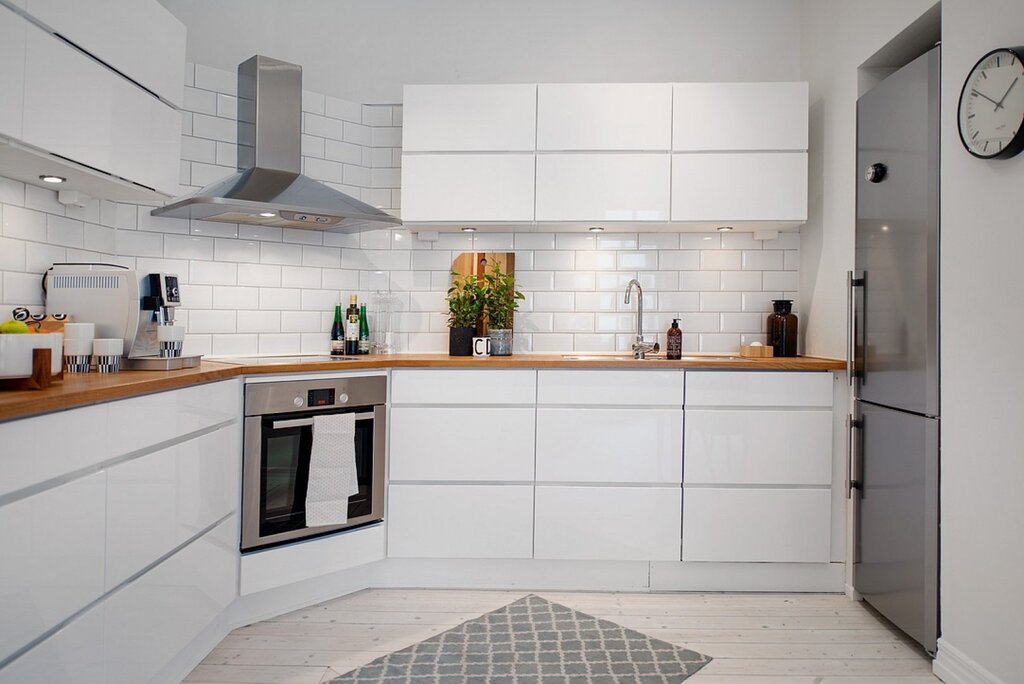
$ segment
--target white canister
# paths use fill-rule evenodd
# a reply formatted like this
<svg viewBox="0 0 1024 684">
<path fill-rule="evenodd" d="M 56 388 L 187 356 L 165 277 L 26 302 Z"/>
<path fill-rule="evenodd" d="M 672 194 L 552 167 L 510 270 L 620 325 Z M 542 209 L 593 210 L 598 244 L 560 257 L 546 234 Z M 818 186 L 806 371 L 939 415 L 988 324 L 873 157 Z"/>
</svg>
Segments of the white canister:
<svg viewBox="0 0 1024 684">
<path fill-rule="evenodd" d="M 98 372 L 103 373 L 107 373 L 118 372 L 120 368 L 120 361 L 123 351 L 124 344 L 122 339 L 118 338 L 102 338 L 93 340 L 93 356 Z"/>
<path fill-rule="evenodd" d="M 473 357 L 484 358 L 491 356 L 491 341 L 490 337 L 474 337 L 472 340 Z"/>
<path fill-rule="evenodd" d="M 63 331 L 65 340 L 87 340 L 91 342 L 95 337 L 95 323 L 65 323 Z"/>
<path fill-rule="evenodd" d="M 79 338 L 75 339 L 63 339 L 65 369 L 70 373 L 89 373 L 92 357 L 93 339 L 88 339 Z"/>
<path fill-rule="evenodd" d="M 185 330 L 184 326 L 166 325 L 162 325 L 157 327 L 157 335 L 160 348 L 160 356 L 166 358 L 173 358 L 180 357 L 182 352 Z"/>
</svg>

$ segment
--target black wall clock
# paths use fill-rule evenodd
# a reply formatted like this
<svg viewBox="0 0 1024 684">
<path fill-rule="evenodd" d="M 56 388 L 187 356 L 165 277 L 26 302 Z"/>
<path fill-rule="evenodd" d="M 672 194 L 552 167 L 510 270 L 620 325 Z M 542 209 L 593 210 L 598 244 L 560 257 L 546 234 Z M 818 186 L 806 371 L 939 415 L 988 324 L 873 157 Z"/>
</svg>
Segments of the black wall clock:
<svg viewBox="0 0 1024 684">
<path fill-rule="evenodd" d="M 1006 159 L 1014 156 L 1024 150 L 1024 51 L 1024 47 L 997 48 L 983 56 L 973 67 L 966 80 L 961 93 L 958 112 L 958 124 L 961 141 L 970 154 L 983 159 Z"/>
</svg>

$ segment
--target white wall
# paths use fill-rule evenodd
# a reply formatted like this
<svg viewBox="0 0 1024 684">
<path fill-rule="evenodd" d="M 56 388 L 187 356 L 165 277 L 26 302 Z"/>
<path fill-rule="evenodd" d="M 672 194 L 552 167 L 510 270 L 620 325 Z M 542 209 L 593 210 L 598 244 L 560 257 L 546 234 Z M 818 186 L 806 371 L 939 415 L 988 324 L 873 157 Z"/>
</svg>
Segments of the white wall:
<svg viewBox="0 0 1024 684">
<path fill-rule="evenodd" d="M 942 639 L 939 650 L 940 666 L 958 653 L 982 666 L 1001 682 L 1024 682 L 1024 593 L 1020 590 L 1024 571 L 1024 423 L 1021 419 L 1024 375 L 1015 344 L 1024 337 L 1024 275 L 1018 262 L 1024 251 L 1024 154 L 1008 161 L 980 161 L 968 155 L 958 140 L 956 114 L 959 93 L 969 69 L 983 54 L 996 47 L 1024 45 L 1024 4 L 1017 0 L 943 0 L 943 66 L 941 294 L 942 405 L 941 576 Z"/>
<path fill-rule="evenodd" d="M 802 15 L 802 78 L 810 82 L 809 219 L 801 229 L 801 293 L 806 325 L 802 326 L 805 353 L 842 358 L 846 357 L 846 272 L 853 268 L 855 208 L 856 156 L 856 102 L 858 95 L 858 66 L 934 4 L 936 0 L 859 0 L 855 3 L 843 0 L 804 0 Z"/>
<path fill-rule="evenodd" d="M 188 28 L 188 60 L 227 70 L 257 52 L 303 65 L 306 89 L 361 102 L 400 103 L 403 83 L 434 83 L 797 80 L 799 76 L 799 0 L 633 0 L 625 3 L 620 0 L 462 0 L 302 0 L 161 0 Z"/>
</svg>

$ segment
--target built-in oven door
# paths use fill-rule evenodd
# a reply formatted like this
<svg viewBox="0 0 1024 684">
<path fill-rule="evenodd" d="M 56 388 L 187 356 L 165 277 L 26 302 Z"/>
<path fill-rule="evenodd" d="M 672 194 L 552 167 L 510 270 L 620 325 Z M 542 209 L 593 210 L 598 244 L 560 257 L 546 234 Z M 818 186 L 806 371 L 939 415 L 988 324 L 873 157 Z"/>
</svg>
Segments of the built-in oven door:
<svg viewBox="0 0 1024 684">
<path fill-rule="evenodd" d="M 315 415 L 324 415 L 324 411 L 310 411 L 247 417 L 245 423 L 241 550 L 247 551 L 378 521 L 383 518 L 384 460 L 383 454 L 385 413 L 383 406 L 370 406 L 330 412 L 355 414 L 355 457 L 359 492 L 349 498 L 348 521 L 340 525 L 306 527 L 305 507 Z"/>
</svg>

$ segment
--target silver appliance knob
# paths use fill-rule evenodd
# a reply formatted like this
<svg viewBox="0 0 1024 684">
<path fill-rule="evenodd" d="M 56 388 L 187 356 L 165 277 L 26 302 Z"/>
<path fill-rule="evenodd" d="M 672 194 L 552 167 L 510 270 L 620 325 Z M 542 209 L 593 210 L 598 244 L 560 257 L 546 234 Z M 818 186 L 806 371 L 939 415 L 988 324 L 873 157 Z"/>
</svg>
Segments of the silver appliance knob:
<svg viewBox="0 0 1024 684">
<path fill-rule="evenodd" d="M 350 396 L 345 393 L 341 393 L 337 398 L 337 403 L 343 404 L 348 402 L 349 401 L 349 397 Z"/>
<path fill-rule="evenodd" d="M 293 404 L 297 407 L 301 407 L 304 405 L 304 401 L 301 397 L 297 396 L 293 399 Z"/>
<path fill-rule="evenodd" d="M 880 183 L 886 178 L 888 171 L 887 166 L 883 163 L 873 163 L 865 171 L 864 177 L 868 182 L 875 183 Z"/>
</svg>

